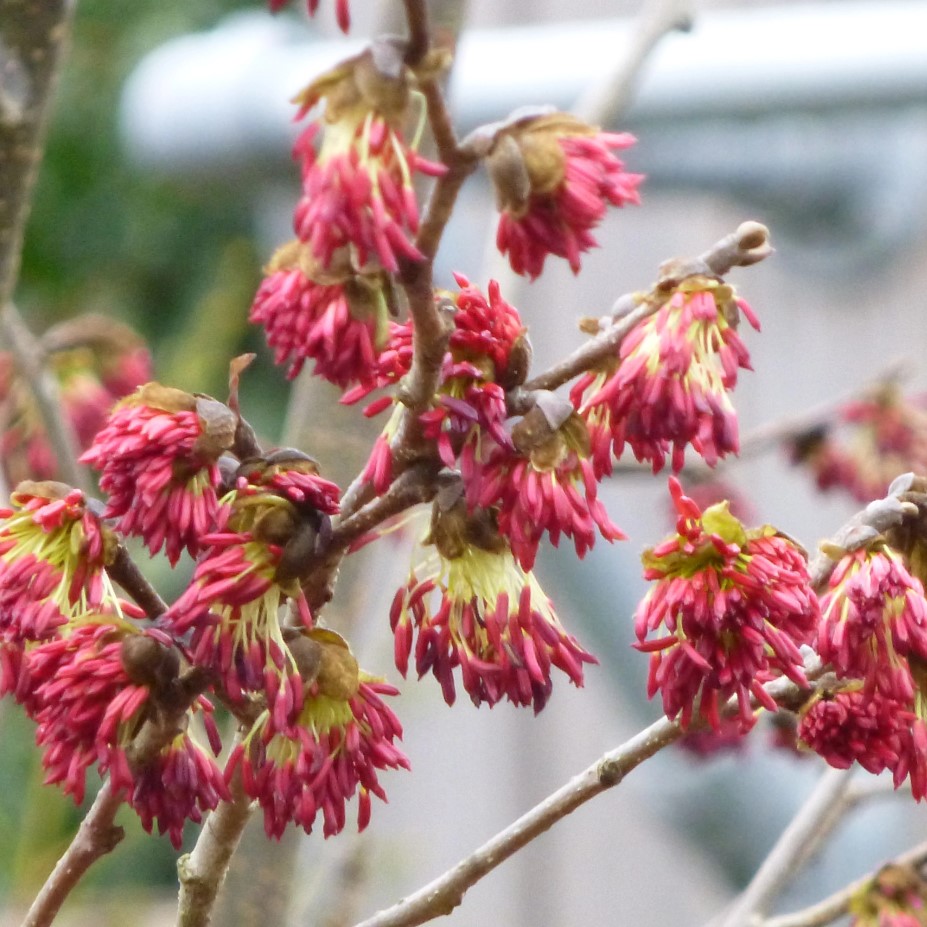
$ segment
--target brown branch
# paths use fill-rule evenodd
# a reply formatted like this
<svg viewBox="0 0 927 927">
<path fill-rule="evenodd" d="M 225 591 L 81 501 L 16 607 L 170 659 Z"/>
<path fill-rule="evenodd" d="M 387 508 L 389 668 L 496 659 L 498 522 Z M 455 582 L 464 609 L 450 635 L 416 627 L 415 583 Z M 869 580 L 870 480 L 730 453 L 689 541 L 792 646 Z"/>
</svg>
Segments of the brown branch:
<svg viewBox="0 0 927 927">
<path fill-rule="evenodd" d="M 221 803 L 207 818 L 193 851 L 181 857 L 177 863 L 180 885 L 177 927 L 206 927 L 210 922 L 214 903 L 244 829 L 252 813 L 252 803 L 243 790 L 240 767 L 234 775 L 231 785 L 233 797 L 231 801 Z"/>
<path fill-rule="evenodd" d="M 376 498 L 359 509 L 351 516 L 337 522 L 332 531 L 332 546 L 346 548 L 356 540 L 388 519 L 417 504 L 429 501 L 434 495 L 436 488 L 435 479 L 438 469 L 428 464 L 421 464 L 402 473 L 382 496 Z"/>
<path fill-rule="evenodd" d="M 51 107 L 50 103 L 66 40 L 74 4 L 69 0 L 0 0 L 0 151 L 0 308 L 11 302 L 20 264 L 23 236 L 42 153 L 44 136 Z"/>
<path fill-rule="evenodd" d="M 771 918 L 758 922 L 758 927 L 823 927 L 848 913 L 850 903 L 855 894 L 867 887 L 879 872 L 874 870 L 818 903 L 800 911 Z M 914 847 L 894 858 L 889 864 L 901 867 L 913 867 L 920 869 L 927 864 L 927 841 Z"/>
<path fill-rule="evenodd" d="M 164 614 L 169 608 L 132 559 L 124 545 L 120 542 L 115 560 L 107 566 L 107 572 L 123 589 L 145 612 L 148 617 L 153 620 Z"/>
<path fill-rule="evenodd" d="M 96 860 L 112 851 L 124 837 L 124 830 L 114 824 L 115 816 L 124 798 L 123 792 L 113 793 L 108 779 L 100 789 L 93 804 L 81 824 L 76 835 L 35 899 L 23 923 L 23 927 L 46 927 L 52 923 L 63 903 L 85 873 Z"/>
<path fill-rule="evenodd" d="M 422 0 L 403 0 L 406 21 L 408 26 L 409 34 L 404 59 L 406 64 L 413 68 L 420 63 L 429 50 L 431 42 L 431 30 L 427 4 Z"/>
<path fill-rule="evenodd" d="M 513 410 L 523 411 L 530 403 L 529 393 L 536 390 L 553 390 L 581 374 L 602 360 L 615 355 L 623 339 L 641 321 L 658 310 L 681 279 L 701 272 L 724 277 L 734 266 L 750 266 L 768 257 L 772 252 L 766 227 L 757 222 L 747 221 L 694 260 L 665 262 L 660 279 L 647 293 L 628 293 L 618 299 L 612 308 L 612 316 L 599 324 L 604 328 L 599 334 L 547 371 L 531 379 L 519 390 L 513 391 L 509 399 Z"/>
</svg>

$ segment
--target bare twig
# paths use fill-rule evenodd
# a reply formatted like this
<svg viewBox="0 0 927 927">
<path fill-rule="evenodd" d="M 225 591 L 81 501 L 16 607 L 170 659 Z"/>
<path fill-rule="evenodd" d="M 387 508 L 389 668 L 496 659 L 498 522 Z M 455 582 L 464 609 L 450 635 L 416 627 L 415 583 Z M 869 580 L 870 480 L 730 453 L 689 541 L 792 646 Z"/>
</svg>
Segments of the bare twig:
<svg viewBox="0 0 927 927">
<path fill-rule="evenodd" d="M 587 122 L 600 125 L 614 125 L 623 117 L 630 105 L 645 63 L 663 38 L 674 31 L 688 31 L 692 26 L 694 13 L 692 0 L 651 0 L 642 7 L 629 49 L 620 58 L 611 74 L 603 81 L 586 89 L 572 108 L 576 115 Z"/>
<path fill-rule="evenodd" d="M 141 571 L 132 559 L 124 545 L 120 544 L 117 550 L 115 559 L 107 568 L 108 573 L 145 612 L 149 619 L 156 619 L 167 611 L 167 605 Z"/>
<path fill-rule="evenodd" d="M 229 865 L 252 811 L 252 803 L 244 792 L 239 768 L 233 778 L 231 785 L 233 797 L 231 801 L 222 803 L 208 816 L 196 845 L 191 853 L 181 857 L 178 863 L 180 887 L 177 927 L 206 927 L 210 922 L 213 906 Z"/>
<path fill-rule="evenodd" d="M 85 873 L 95 861 L 113 850 L 124 837 L 123 829 L 114 824 L 115 816 L 124 798 L 123 792 L 113 793 L 108 779 L 100 789 L 93 804 L 81 824 L 76 835 L 35 899 L 23 923 L 23 927 L 44 927 L 52 923 L 64 901 Z"/>
<path fill-rule="evenodd" d="M 619 747 L 605 755 L 438 878 L 394 905 L 361 922 L 357 927 L 412 927 L 449 913 L 460 904 L 467 890 L 519 850 L 589 800 L 622 782 L 628 773 L 678 738 L 682 732 L 678 723 L 661 718 Z M 802 694 L 798 686 L 786 679 L 779 679 L 765 686 L 767 692 L 780 703 L 792 702 Z M 737 710 L 736 698 L 725 709 L 725 713 Z M 805 667 L 810 676 L 813 668 Z"/>
<path fill-rule="evenodd" d="M 30 207 L 32 193 L 42 156 L 44 136 L 50 110 L 50 102 L 67 37 L 73 8 L 72 0 L 48 0 L 38 3 L 27 0 L 0 0 L 0 83 L 3 89 L 0 105 L 0 308 L 11 302 L 19 268 L 24 230 Z"/>
<path fill-rule="evenodd" d="M 829 768 L 822 775 L 813 791 L 784 831 L 751 880 L 721 922 L 721 927 L 747 927 L 758 922 L 770 905 L 840 821 L 848 806 L 847 793 L 851 777 L 850 771 Z"/>
<path fill-rule="evenodd" d="M 767 919 L 762 922 L 762 927 L 823 927 L 848 913 L 850 903 L 854 895 L 867 886 L 876 875 L 875 870 L 856 880 L 822 901 L 800 911 Z M 890 863 L 902 867 L 914 867 L 920 869 L 927 864 L 927 842 L 918 845 L 894 858 Z"/>
</svg>

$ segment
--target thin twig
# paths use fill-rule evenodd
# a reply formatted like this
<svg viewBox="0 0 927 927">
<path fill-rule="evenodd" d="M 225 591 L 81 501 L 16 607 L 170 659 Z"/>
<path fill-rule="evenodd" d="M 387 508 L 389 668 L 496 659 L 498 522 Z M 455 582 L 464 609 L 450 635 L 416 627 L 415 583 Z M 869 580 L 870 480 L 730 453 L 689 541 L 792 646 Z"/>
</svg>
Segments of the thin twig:
<svg viewBox="0 0 927 927">
<path fill-rule="evenodd" d="M 875 877 L 878 871 L 873 871 L 851 883 L 822 901 L 797 912 L 778 916 L 762 921 L 762 927 L 823 927 L 848 913 L 850 903 L 854 895 L 865 888 Z M 901 867 L 914 867 L 919 869 L 927 864 L 927 841 L 893 858 L 889 863 Z"/>
<path fill-rule="evenodd" d="M 786 828 L 751 880 L 721 922 L 721 927 L 748 927 L 764 915 L 777 896 L 827 837 L 843 816 L 848 806 L 847 793 L 852 773 L 848 771 L 828 768 L 823 774 L 812 792 Z"/>
<path fill-rule="evenodd" d="M 48 0 L 38 3 L 27 0 L 0 0 L 0 131 L 0 308 L 11 302 L 19 270 L 24 231 L 31 204 L 32 194 L 42 157 L 44 138 L 51 108 L 50 103 L 67 39 L 74 4 L 69 0 Z"/>
<path fill-rule="evenodd" d="M 592 798 L 620 784 L 631 771 L 679 737 L 682 732 L 678 723 L 661 718 L 616 749 L 609 752 L 438 878 L 394 905 L 359 923 L 356 927 L 412 927 L 449 913 L 460 904 L 469 889 L 523 847 Z M 806 692 L 787 679 L 779 679 L 765 686 L 767 692 L 780 703 L 791 702 Z M 725 713 L 738 710 L 735 698 L 726 706 Z"/>
<path fill-rule="evenodd" d="M 114 824 L 115 816 L 124 799 L 123 792 L 112 793 L 108 779 L 101 788 L 71 843 L 36 897 L 23 922 L 23 927 L 46 927 L 51 924 L 70 892 L 94 862 L 114 849 L 123 838 L 123 829 Z"/>
<path fill-rule="evenodd" d="M 90 491 L 91 483 L 87 470 L 77 462 L 77 444 L 73 430 L 64 415 L 56 380 L 46 366 L 46 356 L 39 341 L 30 331 L 13 303 L 8 301 L 0 313 L 0 329 L 4 343 L 10 351 L 19 375 L 28 386 L 35 400 L 62 479 L 69 484 L 86 492 Z"/>
<path fill-rule="evenodd" d="M 114 561 L 107 568 L 108 573 L 145 612 L 148 618 L 155 619 L 167 612 L 168 606 L 132 559 L 124 545 L 120 543 Z"/>
<path fill-rule="evenodd" d="M 692 27 L 694 12 L 692 0 L 651 0 L 642 7 L 628 50 L 620 58 L 613 70 L 604 80 L 586 89 L 572 108 L 573 112 L 586 122 L 606 126 L 615 125 L 621 120 L 630 106 L 645 64 L 656 47 L 664 37 L 675 31 L 688 31 Z"/>
<path fill-rule="evenodd" d="M 213 907 L 230 862 L 253 810 L 252 803 L 243 790 L 240 767 L 232 778 L 231 788 L 233 796 L 231 801 L 223 802 L 208 816 L 193 851 L 181 857 L 177 864 L 180 884 L 177 927 L 205 927 L 210 923 Z"/>
</svg>

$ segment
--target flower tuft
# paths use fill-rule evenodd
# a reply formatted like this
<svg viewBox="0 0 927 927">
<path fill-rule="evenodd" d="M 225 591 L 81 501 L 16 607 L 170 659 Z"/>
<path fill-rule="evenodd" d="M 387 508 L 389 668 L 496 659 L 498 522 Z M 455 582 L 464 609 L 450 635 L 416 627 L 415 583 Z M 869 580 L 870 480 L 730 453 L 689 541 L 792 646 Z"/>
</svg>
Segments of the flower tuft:
<svg viewBox="0 0 927 927">
<path fill-rule="evenodd" d="M 684 494 L 678 480 L 670 477 L 670 490 L 678 514 L 677 533 L 643 554 L 644 577 L 654 583 L 635 612 L 636 648 L 651 654 L 648 696 L 661 692 L 665 714 L 687 728 L 700 717 L 716 730 L 721 729 L 720 705 L 729 698 L 736 695 L 741 728 L 750 729 L 755 719 L 751 697 L 773 712 L 777 707 L 761 686 L 781 673 L 800 685 L 807 685 L 799 646 L 810 643 L 819 617 L 818 601 L 810 586 L 804 553 L 794 543 L 768 526 L 748 531 L 731 515 L 725 502 L 702 511 Z"/>
<path fill-rule="evenodd" d="M 614 153 L 631 146 L 636 139 L 628 133 L 604 133 L 563 112 L 520 119 L 500 132 L 487 160 L 501 214 L 496 239 L 500 253 L 507 255 L 514 272 L 534 279 L 541 273 L 548 254 L 565 258 L 575 274 L 581 267 L 580 255 L 598 244 L 591 231 L 601 223 L 608 205 L 619 207 L 640 202 L 638 188 L 644 176 L 625 172 L 623 163 Z"/>
<path fill-rule="evenodd" d="M 574 386 L 570 396 L 591 430 L 597 473 L 610 473 L 612 453 L 618 459 L 627 445 L 639 461 L 650 461 L 655 473 L 664 467 L 668 455 L 674 471 L 682 469 L 686 446 L 691 445 L 710 467 L 739 448 L 737 417 L 728 394 L 736 386 L 739 369 L 750 369 L 749 354 L 735 327 L 742 313 L 756 329 L 759 323 L 746 303 L 736 298 L 732 288 L 715 279 L 695 275 L 683 281 L 660 308 L 637 325 L 622 341 L 617 359 L 599 370 L 585 374 Z"/>
</svg>

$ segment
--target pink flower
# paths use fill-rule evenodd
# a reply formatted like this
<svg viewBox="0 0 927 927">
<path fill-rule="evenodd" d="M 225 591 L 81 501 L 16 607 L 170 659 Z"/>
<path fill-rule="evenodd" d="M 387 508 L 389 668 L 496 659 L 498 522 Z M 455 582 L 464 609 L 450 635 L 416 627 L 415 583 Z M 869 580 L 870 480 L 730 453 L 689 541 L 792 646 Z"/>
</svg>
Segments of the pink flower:
<svg viewBox="0 0 927 927">
<path fill-rule="evenodd" d="M 751 695 L 772 712 L 777 708 L 761 685 L 781 672 L 800 685 L 806 685 L 799 646 L 810 642 L 819 615 L 817 599 L 811 590 L 803 552 L 769 526 L 747 532 L 729 512 L 725 502 L 702 511 L 684 494 L 676 478 L 670 478 L 670 489 L 679 515 L 676 535 L 644 553 L 645 579 L 655 581 L 635 613 L 636 648 L 651 654 L 648 696 L 661 692 L 665 714 L 688 729 L 697 712 L 716 730 L 720 727 L 719 705 L 736 695 L 742 727 L 747 730 L 754 723 Z M 652 631 L 659 635 L 647 640 Z"/>
<path fill-rule="evenodd" d="M 513 429 L 515 449 L 495 448 L 480 470 L 478 478 L 470 480 L 467 489 L 471 507 L 496 507 L 499 530 L 510 542 L 514 553 L 523 569 L 531 570 L 542 537 L 546 532 L 556 547 L 562 534 L 572 539 L 580 559 L 594 544 L 597 530 L 608 541 L 624 539 L 625 535 L 612 523 L 597 496 L 597 485 L 589 452 L 588 434 L 581 418 L 572 412 L 556 429 L 538 406 Z"/>
<path fill-rule="evenodd" d="M 475 704 L 494 704 L 504 698 L 517 705 L 533 705 L 536 713 L 544 707 L 552 690 L 551 668 L 561 669 L 576 686 L 583 685 L 583 663 L 596 662 L 562 626 L 533 574 L 522 570 L 486 514 L 466 517 L 462 500 L 446 513 L 436 509 L 430 540 L 436 548 L 414 568 L 406 585 L 395 594 L 390 619 L 395 638 L 396 665 L 405 676 L 414 642 L 415 668 L 420 677 L 430 671 L 441 684 L 445 700 L 452 705 L 456 696 L 454 671 L 459 668 L 462 686 Z"/>
<path fill-rule="evenodd" d="M 461 288 L 457 294 L 441 294 L 453 313 L 454 326 L 442 366 L 440 383 L 431 408 L 419 416 L 424 437 L 435 441 L 439 457 L 448 467 L 454 467 L 459 456 L 461 469 L 474 479 L 491 447 L 511 447 L 511 440 L 504 427 L 508 415 L 505 390 L 521 383 L 526 375 L 530 349 L 518 311 L 503 299 L 497 281 L 490 281 L 487 296 L 458 273 L 456 279 Z M 412 356 L 412 325 L 392 326 L 389 344 L 381 356 L 373 382 L 350 391 L 342 400 L 347 403 L 356 402 L 376 388 L 396 383 L 410 370 Z M 376 492 L 384 492 L 392 478 L 391 442 L 397 432 L 403 412 L 401 405 L 394 405 L 393 414 L 375 445 L 362 476 L 373 483 Z M 371 403 L 365 414 L 375 414 L 392 403 L 386 400 Z"/>
<path fill-rule="evenodd" d="M 154 758 L 135 774 L 128 802 L 138 815 L 145 830 L 150 834 L 156 824 L 160 835 L 167 833 L 174 847 L 180 849 L 183 837 L 183 827 L 187 820 L 201 824 L 204 812 L 215 809 L 220 800 L 229 800 L 231 796 L 221 770 L 216 764 L 192 739 L 187 733 L 181 733 L 166 745 Z"/>
<path fill-rule="evenodd" d="M 149 687 L 133 683 L 123 665 L 122 646 L 125 635 L 138 633 L 115 615 L 102 616 L 76 626 L 67 636 L 40 644 L 29 655 L 29 672 L 33 690 L 33 715 L 37 723 L 36 742 L 44 749 L 43 760 L 47 783 L 63 783 L 64 793 L 72 795 L 77 804 L 83 801 L 86 769 L 95 765 L 101 774 L 109 772 L 114 789 L 130 788 L 133 780 L 124 747 L 138 731 L 146 715 Z"/>
<path fill-rule="evenodd" d="M 279 838 L 291 820 L 310 833 L 319 812 L 324 818 L 323 832 L 326 837 L 339 833 L 345 825 L 345 803 L 358 793 L 358 829 L 363 831 L 370 819 L 371 795 L 387 800 L 377 774 L 381 769 L 409 768 L 408 760 L 393 743 L 402 736 L 401 724 L 380 696 L 398 694 L 396 689 L 361 672 L 343 641 L 329 631 L 326 638 L 317 636 L 315 642 L 320 649 L 319 661 L 307 683 L 306 698 L 288 724 L 280 725 L 266 712 L 256 721 L 245 740 L 233 751 L 226 769 L 227 780 L 240 765 L 245 792 L 262 806 L 267 836 Z"/>
<path fill-rule="evenodd" d="M 113 550 L 115 540 L 111 533 L 88 508 L 83 493 L 59 483 L 23 482 L 12 495 L 12 509 L 0 510 L 0 621 L 0 639 L 11 642 L 47 640 L 57 635 L 60 628 L 87 611 L 101 606 L 106 598 L 105 565 Z"/>
<path fill-rule="evenodd" d="M 313 461 L 284 456 L 296 452 L 277 452 L 283 455 L 277 462 L 252 463 L 238 479 L 236 488 L 223 499 L 215 530 L 201 539 L 205 549 L 187 589 L 160 620 L 176 635 L 192 631 L 190 650 L 192 661 L 217 673 L 228 696 L 240 702 L 248 692 L 266 692 L 273 707 L 280 699 L 280 711 L 287 712 L 303 698 L 296 665 L 287 645 L 277 612 L 289 600 L 293 600 L 307 628 L 312 619 L 298 581 L 298 573 L 313 549 L 306 550 L 305 540 L 314 538 L 324 519 L 337 510 L 337 486 L 317 475 Z"/>
<path fill-rule="evenodd" d="M 218 508 L 216 488 L 221 484 L 217 458 L 232 445 L 237 419 L 229 409 L 212 399 L 196 396 L 151 382 L 120 403 L 81 460 L 101 470 L 100 487 L 109 494 L 104 515 L 118 519 L 118 529 L 125 534 L 142 537 L 152 554 L 164 547 L 170 563 L 175 564 L 184 548 L 194 557 L 199 551 L 202 536 L 212 529 Z"/>
<path fill-rule="evenodd" d="M 614 456 L 620 457 L 627 443 L 638 460 L 651 462 L 655 473 L 664 467 L 666 456 L 671 453 L 673 470 L 682 469 L 686 445 L 691 445 L 711 467 L 722 457 L 738 450 L 737 418 L 728 394 L 736 385 L 739 368 L 750 369 L 749 355 L 735 328 L 741 312 L 756 329 L 760 326 L 746 303 L 735 298 L 731 288 L 715 279 L 695 275 L 684 280 L 662 307 L 635 327 L 621 343 L 617 365 L 584 375 L 574 386 L 570 396 L 592 432 L 598 474 L 610 472 L 611 462 L 607 451 L 609 435 Z"/>
<path fill-rule="evenodd" d="M 838 675 L 864 680 L 867 694 L 877 689 L 883 694 L 902 702 L 909 702 L 914 698 L 916 686 L 906 656 L 911 655 L 927 661 L 927 603 L 921 583 L 908 572 L 899 555 L 884 544 L 878 543 L 843 556 L 831 576 L 827 592 L 821 600 L 822 619 L 819 626 L 817 648 L 822 660 L 832 663 Z"/>
<path fill-rule="evenodd" d="M 250 321 L 264 325 L 269 346 L 274 349 L 276 364 L 288 363 L 287 377 L 291 379 L 297 376 L 307 358 L 315 361 L 314 373 L 341 388 L 371 381 L 375 374 L 377 358 L 388 337 L 388 285 L 380 276 L 353 276 L 324 283 L 316 282 L 311 273 L 299 265 L 300 244 L 295 242 L 280 249 L 271 262 L 251 309 Z"/>
<path fill-rule="evenodd" d="M 580 270 L 580 254 L 598 245 L 591 231 L 603 220 L 608 205 L 619 207 L 640 202 L 637 188 L 644 177 L 624 172 L 624 164 L 613 153 L 633 145 L 635 138 L 628 133 L 604 133 L 563 112 L 521 119 L 499 132 L 488 161 L 501 214 L 497 234 L 497 247 L 508 256 L 514 272 L 536 278 L 541 272 L 548 254 L 566 258 L 575 274 Z"/>
<path fill-rule="evenodd" d="M 379 66 L 384 63 L 369 50 L 344 62 L 309 85 L 298 97 L 301 116 L 322 100 L 327 102 L 323 118 L 307 127 L 296 143 L 293 154 L 302 162 L 303 194 L 296 208 L 294 223 L 298 238 L 306 244 L 313 263 L 322 273 L 333 269 L 340 274 L 349 268 L 361 274 L 383 269 L 394 274 L 401 260 L 418 260 L 422 257 L 412 240 L 418 228 L 419 214 L 411 179 L 415 171 L 433 176 L 444 173 L 445 167 L 420 158 L 403 138 L 403 127 L 410 115 L 410 73 L 398 57 L 398 51 L 383 47 L 383 54 L 389 54 L 396 68 L 389 75 Z M 314 144 L 320 135 L 321 140 L 317 151 Z"/>
</svg>

